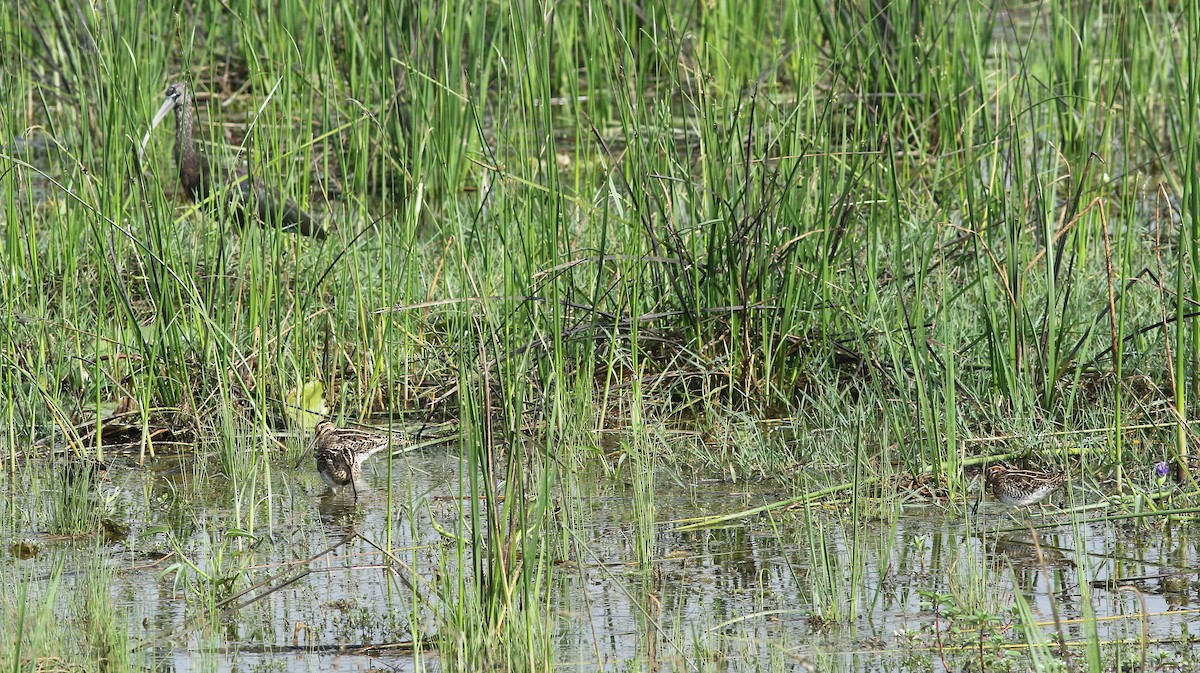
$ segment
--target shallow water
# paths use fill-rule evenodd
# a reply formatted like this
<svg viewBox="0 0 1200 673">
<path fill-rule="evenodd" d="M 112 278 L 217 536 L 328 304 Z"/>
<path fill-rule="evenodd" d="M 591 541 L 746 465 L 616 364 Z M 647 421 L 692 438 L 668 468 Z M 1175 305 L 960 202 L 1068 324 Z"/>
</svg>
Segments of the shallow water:
<svg viewBox="0 0 1200 673">
<path fill-rule="evenodd" d="M 557 492 L 557 515 L 566 525 L 564 558 L 555 558 L 549 595 L 553 649 L 561 670 L 627 669 L 804 670 L 959 670 L 970 655 L 957 650 L 973 640 L 950 634 L 951 627 L 967 628 L 961 616 L 982 610 L 1000 617 L 989 633 L 999 642 L 1021 642 L 1012 611 L 1014 589 L 1027 599 L 1052 652 L 1055 648 L 1054 607 L 1069 642 L 1083 638 L 1084 604 L 1095 611 L 1100 640 L 1141 637 L 1140 600 L 1145 600 L 1149 640 L 1171 641 L 1200 627 L 1194 608 L 1199 598 L 1195 574 L 1180 574 L 1197 565 L 1197 545 L 1185 526 L 1170 531 L 1130 522 L 1073 524 L 1063 510 L 1031 515 L 1032 523 L 1067 522 L 1041 530 L 1042 559 L 1009 510 L 988 502 L 976 516 L 969 506 L 909 505 L 893 513 L 875 499 L 781 510 L 702 530 L 680 531 L 676 520 L 744 510 L 784 498 L 777 490 L 688 479 L 664 471 L 655 482 L 653 525 L 633 515 L 633 487 L 598 477 L 578 478 L 579 492 Z M 10 558 L 2 577 L 9 595 L 30 572 L 44 583 L 59 558 L 70 588 L 98 552 L 115 574 L 111 589 L 148 664 L 162 670 L 269 668 L 289 671 L 356 670 L 438 668 L 438 654 L 430 644 L 359 654 L 347 652 L 369 644 L 411 643 L 414 630 L 432 637 L 436 620 L 428 604 L 415 612 L 407 579 L 435 606 L 438 580 L 471 563 L 454 538 L 463 506 L 458 458 L 436 449 L 394 458 L 390 510 L 386 459 L 371 462 L 357 503 L 347 494 L 331 497 L 308 463 L 295 470 L 273 464 L 270 475 L 241 487 L 212 477 L 203 488 L 193 480 L 191 462 L 157 459 L 155 469 L 119 466 L 99 488 L 109 515 L 130 526 L 130 534 L 115 543 L 53 540 L 17 511 L 37 511 L 37 491 L 7 493 L 7 521 L 26 521 L 12 539 L 30 541 L 41 552 L 27 561 Z M 235 600 L 244 607 L 218 618 L 219 630 L 203 628 L 205 603 L 167 568 L 183 559 L 169 553 L 177 547 L 196 568 L 186 576 L 209 575 L 218 600 L 291 568 L 311 572 L 273 592 L 249 593 Z M 389 547 L 412 571 L 392 572 L 378 547 Z M 1137 592 L 1116 590 L 1109 580 L 1135 577 Z M 648 563 L 638 563 L 639 540 L 649 540 Z M 253 567 L 244 577 L 235 573 L 243 561 Z M 309 565 L 303 561 L 333 547 Z"/>
</svg>

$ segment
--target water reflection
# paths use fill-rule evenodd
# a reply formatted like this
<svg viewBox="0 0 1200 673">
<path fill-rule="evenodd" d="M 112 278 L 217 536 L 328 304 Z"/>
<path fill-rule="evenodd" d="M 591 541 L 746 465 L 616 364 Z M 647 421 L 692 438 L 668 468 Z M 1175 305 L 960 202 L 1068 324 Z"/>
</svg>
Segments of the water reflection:
<svg viewBox="0 0 1200 673">
<path fill-rule="evenodd" d="M 1023 571 L 1046 569 L 1075 569 L 1075 563 L 1064 548 L 1056 546 L 1062 542 L 1056 535 L 1044 540 L 1030 536 L 1018 537 L 1007 535 L 991 538 L 983 538 L 994 564 L 999 565 L 1006 563 L 1015 569 Z"/>
<path fill-rule="evenodd" d="M 365 511 L 360 505 L 354 492 L 344 489 L 340 492 L 336 493 L 329 491 L 318 497 L 318 511 L 327 534 L 332 535 L 342 534 L 349 535 L 354 533 L 358 524 L 363 520 Z"/>
</svg>

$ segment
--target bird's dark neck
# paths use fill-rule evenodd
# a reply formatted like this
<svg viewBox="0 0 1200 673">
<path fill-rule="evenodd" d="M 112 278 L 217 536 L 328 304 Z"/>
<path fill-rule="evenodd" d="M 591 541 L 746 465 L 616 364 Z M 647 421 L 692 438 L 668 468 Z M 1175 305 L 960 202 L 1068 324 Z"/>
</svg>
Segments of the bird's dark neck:
<svg viewBox="0 0 1200 673">
<path fill-rule="evenodd" d="M 207 157 L 199 153 L 196 149 L 193 135 L 196 122 L 196 114 L 192 99 L 188 96 L 178 102 L 176 109 L 176 129 L 175 160 L 179 169 L 180 181 L 193 200 L 200 201 L 206 197 L 210 187 L 211 171 Z"/>
</svg>

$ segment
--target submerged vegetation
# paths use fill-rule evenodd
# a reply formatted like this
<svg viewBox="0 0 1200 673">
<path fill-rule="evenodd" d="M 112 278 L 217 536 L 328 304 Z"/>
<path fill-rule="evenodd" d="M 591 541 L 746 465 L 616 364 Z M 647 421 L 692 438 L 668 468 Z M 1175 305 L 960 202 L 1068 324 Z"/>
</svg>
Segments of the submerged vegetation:
<svg viewBox="0 0 1200 673">
<path fill-rule="evenodd" d="M 0 14 L 0 434 L 5 470 L 0 506 L 0 666 L 9 670 L 129 670 L 294 651 L 404 657 L 454 670 L 593 668 L 731 670 L 864 669 L 889 656 L 887 670 L 1100 670 L 1195 664 L 1186 627 L 1147 615 L 1147 593 L 1178 607 L 1198 554 L 1190 539 L 1159 532 L 1196 516 L 1194 411 L 1200 371 L 1200 174 L 1200 9 L 1193 3 L 828 2 L 420 3 L 27 0 Z M 168 84 L 187 81 L 198 105 L 197 143 L 213 161 L 266 181 L 324 224 L 322 241 L 231 218 L 222 193 L 195 205 L 184 198 L 167 131 L 139 147 Z M 310 452 L 313 426 L 324 417 L 396 433 L 395 453 L 373 459 L 378 492 L 364 498 L 323 497 Z M 978 514 L 973 471 L 995 461 L 1065 475 L 1064 513 Z M 1151 580 L 1107 563 L 1121 545 L 1162 551 Z M 598 635 L 592 600 L 618 606 L 623 622 Z M 919 533 L 902 516 L 912 506 L 946 514 Z M 183 599 L 180 608 L 147 607 L 159 595 Z M 1139 616 L 1107 627 L 1107 615 Z"/>
</svg>

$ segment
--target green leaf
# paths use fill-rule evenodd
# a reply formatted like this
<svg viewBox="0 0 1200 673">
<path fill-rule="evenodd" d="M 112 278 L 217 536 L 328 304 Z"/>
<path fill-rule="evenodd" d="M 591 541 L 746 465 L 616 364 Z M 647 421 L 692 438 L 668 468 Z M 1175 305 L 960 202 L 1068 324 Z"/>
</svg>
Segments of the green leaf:
<svg viewBox="0 0 1200 673">
<path fill-rule="evenodd" d="M 288 397 L 289 403 L 285 411 L 292 422 L 304 429 L 311 429 L 325 416 L 326 410 L 324 395 L 324 384 L 320 381 L 309 381 L 299 388 L 293 388 L 289 393 Z"/>
</svg>

